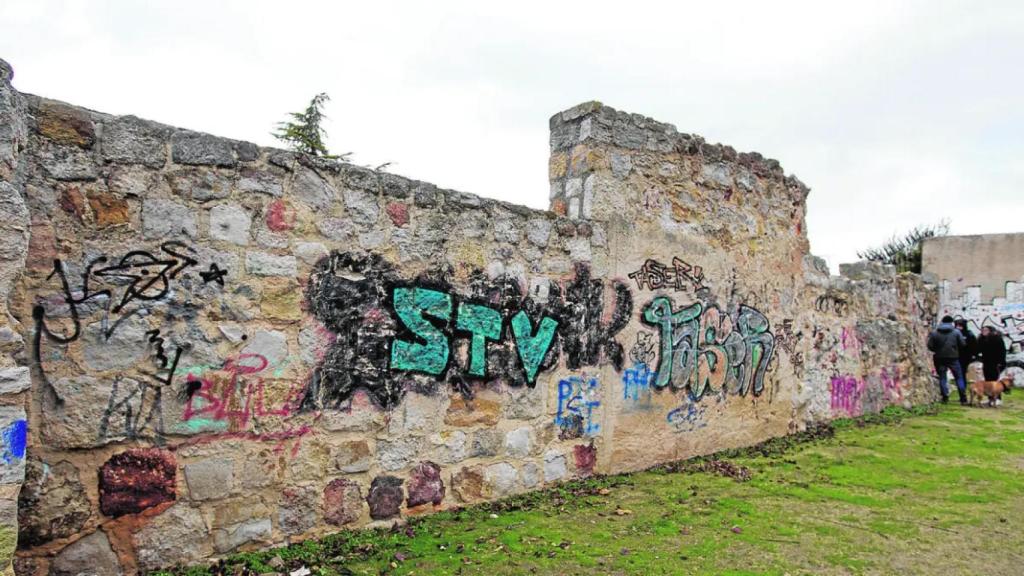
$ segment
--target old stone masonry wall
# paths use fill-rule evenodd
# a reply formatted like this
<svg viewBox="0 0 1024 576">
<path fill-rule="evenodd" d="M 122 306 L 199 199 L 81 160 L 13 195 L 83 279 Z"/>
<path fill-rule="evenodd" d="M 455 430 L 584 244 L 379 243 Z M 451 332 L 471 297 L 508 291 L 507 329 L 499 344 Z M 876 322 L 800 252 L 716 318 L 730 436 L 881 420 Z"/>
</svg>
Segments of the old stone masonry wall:
<svg viewBox="0 0 1024 576">
<path fill-rule="evenodd" d="M 14 91 L 6 65 L 0 83 L 0 506 L 4 519 L 0 543 L 20 574 L 73 574 L 86 565 L 98 574 L 132 574 L 351 528 L 391 523 L 412 516 L 493 499 L 592 474 L 626 471 L 757 442 L 824 420 L 935 399 L 923 336 L 936 311 L 936 290 L 883 267 L 855 265 L 836 278 L 809 252 L 804 223 L 806 187 L 773 161 L 677 132 L 671 126 L 589 102 L 551 118 L 551 211 L 536 211 L 392 175 L 175 128 L 132 117 L 103 114 Z"/>
</svg>

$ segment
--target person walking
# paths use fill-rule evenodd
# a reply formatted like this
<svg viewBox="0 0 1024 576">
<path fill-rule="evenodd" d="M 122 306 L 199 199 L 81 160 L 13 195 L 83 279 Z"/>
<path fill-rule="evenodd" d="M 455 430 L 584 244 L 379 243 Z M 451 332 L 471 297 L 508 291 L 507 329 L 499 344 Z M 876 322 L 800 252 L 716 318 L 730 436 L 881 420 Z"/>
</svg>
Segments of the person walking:
<svg viewBox="0 0 1024 576">
<path fill-rule="evenodd" d="M 976 360 L 979 352 L 978 347 L 978 339 L 969 329 L 966 320 L 961 318 L 954 321 L 954 326 L 964 337 L 966 344 L 960 351 L 959 360 L 961 369 L 964 375 L 965 382 L 969 374 L 969 365 Z"/>
<path fill-rule="evenodd" d="M 948 403 L 949 393 L 947 382 L 947 371 L 953 372 L 958 390 L 961 404 L 967 405 L 966 390 L 966 384 L 959 360 L 961 350 L 967 345 L 964 336 L 953 326 L 953 318 L 947 315 L 943 317 L 937 328 L 930 333 L 927 342 L 927 349 L 933 353 L 934 364 L 939 380 L 939 385 L 943 403 Z"/>
<path fill-rule="evenodd" d="M 1006 361 L 1007 351 L 1003 336 L 998 330 L 990 326 L 984 326 L 979 341 L 979 351 L 981 354 L 985 381 L 993 381 L 998 380 L 1000 375 L 1006 366 Z"/>
</svg>

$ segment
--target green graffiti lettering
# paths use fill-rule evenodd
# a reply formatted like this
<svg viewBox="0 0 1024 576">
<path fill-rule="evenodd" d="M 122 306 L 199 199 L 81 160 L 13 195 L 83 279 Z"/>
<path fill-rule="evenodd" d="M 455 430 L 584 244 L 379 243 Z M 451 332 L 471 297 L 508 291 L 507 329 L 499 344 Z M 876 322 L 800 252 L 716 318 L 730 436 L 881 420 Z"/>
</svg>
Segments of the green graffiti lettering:
<svg viewBox="0 0 1024 576">
<path fill-rule="evenodd" d="M 472 333 L 470 352 L 469 373 L 476 376 L 484 376 L 486 372 L 486 344 L 487 340 L 497 341 L 501 338 L 502 317 L 496 310 L 485 306 L 468 303 L 460 303 L 458 307 L 456 329 Z"/>
<path fill-rule="evenodd" d="M 527 314 L 521 310 L 511 320 L 512 331 L 515 338 L 517 349 L 525 371 L 527 382 L 532 384 L 535 380 L 539 368 L 553 341 L 558 322 L 550 317 L 542 317 L 535 334 L 532 323 Z"/>
<path fill-rule="evenodd" d="M 396 370 L 417 371 L 435 375 L 439 374 L 448 366 L 449 346 L 446 336 L 424 317 L 430 317 L 446 321 L 450 319 L 452 308 L 452 299 L 450 295 L 439 291 L 420 288 L 394 288 L 393 293 L 393 303 L 395 312 L 401 321 L 422 343 L 394 339 L 391 349 L 391 368 Z"/>
</svg>

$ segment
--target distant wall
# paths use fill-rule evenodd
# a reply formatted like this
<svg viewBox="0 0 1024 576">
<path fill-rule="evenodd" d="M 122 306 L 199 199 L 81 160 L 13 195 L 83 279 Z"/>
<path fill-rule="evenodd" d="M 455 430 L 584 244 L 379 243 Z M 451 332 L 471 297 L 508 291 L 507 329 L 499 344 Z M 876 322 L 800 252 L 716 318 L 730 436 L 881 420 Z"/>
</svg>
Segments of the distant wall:
<svg viewBox="0 0 1024 576">
<path fill-rule="evenodd" d="M 810 255 L 805 230 L 806 187 L 773 161 L 677 132 L 672 126 L 589 102 L 551 118 L 551 211 L 532 210 L 384 173 L 120 116 L 102 114 L 14 91 L 5 77 L 0 84 L 0 209 L 6 210 L 0 282 L 7 311 L 0 333 L 0 416 L 6 431 L 2 472 L 10 551 L 17 503 L 19 574 L 71 573 L 86 565 L 101 574 L 132 573 L 360 526 L 388 525 L 401 518 L 500 497 L 591 474 L 619 472 L 762 441 L 822 420 L 935 400 L 923 339 L 937 306 L 937 292 L 914 277 L 867 263 L 844 268 L 842 277 L 830 277 L 823 262 Z"/>
<path fill-rule="evenodd" d="M 936 237 L 925 240 L 923 244 L 922 273 L 932 275 L 940 281 L 948 281 L 951 297 L 958 297 L 974 286 L 979 287 L 978 296 L 982 301 L 990 301 L 994 298 L 1005 296 L 1005 286 L 1007 282 L 1018 282 L 1024 278 L 1024 233 Z"/>
</svg>

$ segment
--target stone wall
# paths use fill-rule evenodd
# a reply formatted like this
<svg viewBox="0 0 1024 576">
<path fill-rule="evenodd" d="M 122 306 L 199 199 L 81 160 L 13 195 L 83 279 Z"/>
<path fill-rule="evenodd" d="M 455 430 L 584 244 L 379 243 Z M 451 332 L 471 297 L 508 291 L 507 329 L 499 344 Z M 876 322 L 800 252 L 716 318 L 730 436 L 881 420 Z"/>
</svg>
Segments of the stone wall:
<svg viewBox="0 0 1024 576">
<path fill-rule="evenodd" d="M 532 210 L 384 173 L 170 127 L 128 116 L 109 116 L 14 91 L 5 79 L 0 106 L 8 130 L 0 134 L 4 206 L 10 213 L 0 277 L 7 307 L 1 378 L 10 422 L 28 422 L 27 453 L 5 438 L 3 478 L 18 501 L 18 573 L 64 574 L 86 565 L 103 574 L 133 573 L 356 527 L 390 524 L 403 518 L 501 497 L 592 474 L 627 471 L 759 441 L 800 429 L 812 422 L 936 399 L 922 339 L 938 304 L 935 289 L 883 267 L 856 264 L 836 278 L 809 252 L 804 217 L 807 188 L 773 161 L 677 132 L 668 125 L 589 102 L 551 118 L 551 211 Z"/>
<path fill-rule="evenodd" d="M 1024 233 L 998 234 L 947 236 L 926 239 L 922 246 L 922 274 L 948 283 L 947 290 L 950 300 L 965 296 L 969 289 L 976 288 L 977 298 L 985 302 L 991 302 L 994 298 L 1012 297 L 1006 287 L 1008 282 L 1020 282 L 1024 277 Z"/>
</svg>

